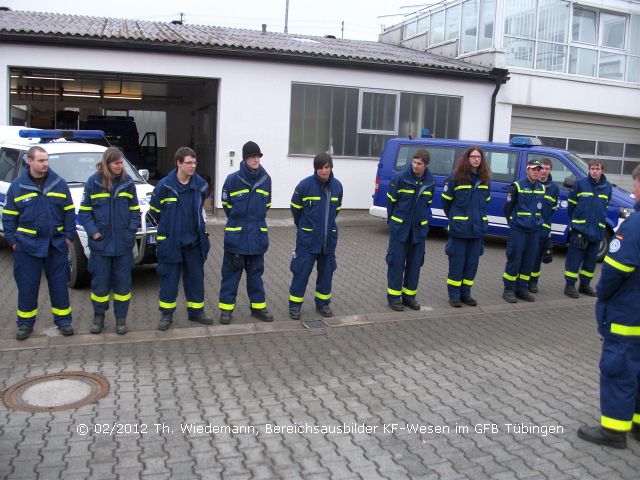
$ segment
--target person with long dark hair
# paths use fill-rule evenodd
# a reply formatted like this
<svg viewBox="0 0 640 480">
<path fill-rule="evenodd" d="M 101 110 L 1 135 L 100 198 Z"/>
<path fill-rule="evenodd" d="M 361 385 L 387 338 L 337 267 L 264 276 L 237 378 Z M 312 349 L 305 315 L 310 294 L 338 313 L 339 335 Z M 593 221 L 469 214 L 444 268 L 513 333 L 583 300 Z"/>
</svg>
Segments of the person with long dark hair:
<svg viewBox="0 0 640 480">
<path fill-rule="evenodd" d="M 126 318 L 131 297 L 133 258 L 133 249 L 137 231 L 141 225 L 140 210 L 134 180 L 125 172 L 123 152 L 114 147 L 109 147 L 104 152 L 101 160 L 97 165 L 97 172 L 88 178 L 86 183 L 79 212 L 83 226 L 87 234 L 90 253 L 88 268 L 91 275 L 91 298 L 94 309 L 94 319 L 90 331 L 94 334 L 100 334 L 104 328 L 105 312 L 109 307 L 110 295 L 112 291 L 117 334 L 123 334 L 127 332 Z"/>
<path fill-rule="evenodd" d="M 442 194 L 442 204 L 449 221 L 448 231 L 449 237 L 445 250 L 449 258 L 449 269 L 447 284 L 450 305 L 459 308 L 463 302 L 470 306 L 477 306 L 477 301 L 470 295 L 479 263 L 479 258 L 483 252 L 483 237 L 488 228 L 487 205 L 490 199 L 490 179 L 491 173 L 483 150 L 479 147 L 470 146 L 457 161 L 451 175 L 444 183 Z"/>
</svg>

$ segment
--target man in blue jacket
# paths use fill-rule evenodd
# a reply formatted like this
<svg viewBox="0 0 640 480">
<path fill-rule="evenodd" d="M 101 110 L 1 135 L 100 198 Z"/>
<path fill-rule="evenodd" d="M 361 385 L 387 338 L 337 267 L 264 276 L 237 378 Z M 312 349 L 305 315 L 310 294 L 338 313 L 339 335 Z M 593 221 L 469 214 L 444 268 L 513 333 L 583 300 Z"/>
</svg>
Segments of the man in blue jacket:
<svg viewBox="0 0 640 480">
<path fill-rule="evenodd" d="M 606 232 L 606 212 L 612 193 L 612 187 L 604 175 L 604 161 L 593 159 L 588 162 L 589 170 L 588 176 L 576 181 L 568 199 L 568 212 L 571 223 L 570 242 L 565 261 L 565 276 L 566 284 L 564 292 L 568 297 L 578 298 L 580 293 L 590 296 L 597 295 L 589 283 L 594 276 L 599 246 Z M 580 277 L 580 285 L 577 291 L 574 285 Z"/>
<path fill-rule="evenodd" d="M 503 299 L 510 303 L 516 303 L 518 298 L 531 302 L 536 300 L 528 291 L 533 266 L 537 256 L 539 241 L 539 231 L 543 222 L 542 211 L 544 201 L 545 187 L 538 181 L 539 173 L 542 168 L 540 161 L 536 159 L 530 159 L 527 164 L 525 177 L 512 184 L 507 194 L 504 209 L 504 214 L 509 226 L 509 232 L 506 251 L 507 261 L 503 278 L 504 287 Z"/>
<path fill-rule="evenodd" d="M 246 271 L 247 292 L 249 297 L 251 315 L 265 322 L 271 322 L 273 317 L 267 309 L 266 298 L 262 277 L 264 270 L 264 256 L 269 244 L 266 214 L 271 205 L 271 178 L 260 164 L 263 155 L 255 142 L 249 141 L 243 145 L 243 160 L 240 164 L 239 170 L 229 175 L 224 183 L 221 196 L 223 208 L 227 217 L 224 240 L 224 254 L 222 268 L 222 277 L 219 300 L 219 307 L 221 311 L 220 320 L 222 324 L 230 324 L 234 310 L 238 287 L 243 270 Z"/>
<path fill-rule="evenodd" d="M 41 147 L 35 146 L 30 148 L 27 154 L 27 166 L 11 184 L 7 194 L 7 200 L 2 216 L 5 240 L 14 249 L 14 276 L 18 290 L 17 329 L 16 340 L 25 340 L 31 335 L 38 311 L 37 303 L 41 277 L 43 268 L 48 282 L 51 300 L 51 309 L 55 323 L 62 335 L 69 336 L 74 334 L 67 284 L 70 277 L 70 268 L 68 260 L 68 248 L 72 245 L 76 230 L 74 205 L 66 182 L 53 171 L 48 168 L 48 153 Z"/>
<path fill-rule="evenodd" d="M 632 172 L 634 196 L 636 200 L 635 211 L 619 228 L 610 244 L 609 251 L 604 260 L 600 279 L 597 286 L 596 318 L 599 332 L 603 339 L 600 367 L 600 399 L 601 415 L 600 426 L 581 426 L 578 431 L 579 437 L 587 441 L 616 448 L 625 448 L 627 443 L 626 432 L 631 431 L 636 440 L 640 441 L 640 312 L 637 307 L 640 291 L 640 165 Z"/>
<path fill-rule="evenodd" d="M 214 321 L 204 312 L 204 266 L 210 247 L 205 221 L 204 206 L 209 184 L 196 173 L 197 160 L 195 151 L 188 147 L 179 147 L 174 156 L 176 168 L 160 181 L 154 189 L 150 202 L 150 213 L 158 223 L 157 234 L 157 272 L 160 277 L 159 308 L 162 315 L 157 328 L 163 331 L 168 329 L 172 323 L 175 309 L 180 277 L 182 275 L 189 320 L 209 326 Z"/>
<path fill-rule="evenodd" d="M 387 278 L 388 283 L 387 296 L 390 308 L 396 311 L 403 311 L 405 306 L 417 311 L 421 308 L 416 299 L 420 270 L 424 262 L 425 244 L 429 229 L 428 223 L 431 216 L 430 207 L 435 189 L 435 181 L 428 168 L 430 156 L 426 149 L 418 149 L 414 154 L 411 161 L 403 172 L 395 176 L 390 182 L 388 191 L 387 222 L 389 226 L 389 243 L 386 261 L 388 265 Z"/>
<path fill-rule="evenodd" d="M 332 277 L 336 267 L 335 250 L 338 237 L 338 229 L 335 221 L 342 204 L 343 188 L 341 182 L 336 179 L 332 173 L 333 163 L 331 156 L 326 153 L 320 153 L 313 159 L 315 174 L 302 180 L 295 189 L 291 201 L 291 210 L 297 230 L 296 247 L 290 267 L 293 276 L 290 289 L 289 306 L 289 316 L 297 321 L 301 316 L 301 309 L 308 280 L 314 265 L 317 263 L 317 276 L 315 298 L 316 310 L 324 317 L 332 317 L 333 313 L 329 305 L 332 297 Z"/>
<path fill-rule="evenodd" d="M 539 239 L 538 252 L 533 266 L 529 283 L 529 291 L 532 293 L 538 293 L 538 282 L 541 275 L 541 263 L 551 263 L 553 252 L 553 247 L 551 239 L 552 226 L 552 215 L 556 211 L 559 197 L 559 188 L 553 181 L 551 173 L 552 169 L 552 160 L 547 157 L 542 157 L 540 161 L 542 168 L 539 173 L 539 181 L 545 188 L 544 200 L 542 210 L 542 222 Z"/>
</svg>

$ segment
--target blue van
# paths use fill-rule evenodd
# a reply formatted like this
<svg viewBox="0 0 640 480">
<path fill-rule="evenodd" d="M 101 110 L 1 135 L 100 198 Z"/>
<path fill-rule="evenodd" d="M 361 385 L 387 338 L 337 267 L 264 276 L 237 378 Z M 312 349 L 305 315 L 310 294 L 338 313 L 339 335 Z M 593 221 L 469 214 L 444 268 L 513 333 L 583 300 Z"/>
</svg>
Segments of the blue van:
<svg viewBox="0 0 640 480">
<path fill-rule="evenodd" d="M 446 227 L 448 220 L 442 207 L 441 191 L 444 181 L 450 174 L 456 161 L 469 146 L 478 146 L 483 149 L 492 171 L 491 186 L 491 199 L 488 207 L 489 225 L 489 234 L 506 236 L 509 228 L 503 213 L 503 209 L 507 191 L 511 183 L 526 175 L 526 165 L 529 160 L 545 158 L 551 159 L 553 166 L 551 177 L 560 189 L 558 208 L 552 218 L 552 241 L 556 244 L 565 244 L 568 240 L 568 195 L 575 181 L 588 175 L 588 165 L 580 158 L 571 152 L 539 145 L 539 140 L 527 137 L 514 137 L 509 144 L 425 138 L 395 138 L 387 141 L 378 166 L 375 189 L 370 214 L 386 219 L 387 193 L 389 182 L 392 177 L 406 168 L 416 150 L 423 148 L 429 151 L 431 158 L 429 168 L 436 181 L 436 193 L 432 206 L 431 226 Z M 608 243 L 621 222 L 633 212 L 634 198 L 630 193 L 614 185 L 612 198 L 607 211 L 606 227 L 607 231 L 599 251 L 599 260 L 603 259 L 608 249 Z"/>
</svg>

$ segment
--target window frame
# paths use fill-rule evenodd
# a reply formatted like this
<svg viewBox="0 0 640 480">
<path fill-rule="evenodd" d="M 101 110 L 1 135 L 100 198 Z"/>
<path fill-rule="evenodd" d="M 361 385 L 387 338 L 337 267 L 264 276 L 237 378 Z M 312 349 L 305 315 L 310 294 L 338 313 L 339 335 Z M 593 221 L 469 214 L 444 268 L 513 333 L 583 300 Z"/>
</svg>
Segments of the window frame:
<svg viewBox="0 0 640 480">
<path fill-rule="evenodd" d="M 397 91 L 365 88 L 360 88 L 358 96 L 358 108 L 357 125 L 356 134 L 370 134 L 393 135 L 398 135 L 399 125 L 399 116 L 400 108 L 401 92 Z M 362 120 L 363 98 L 366 93 L 395 96 L 394 121 L 394 130 L 385 130 L 367 129 L 362 127 Z"/>
</svg>

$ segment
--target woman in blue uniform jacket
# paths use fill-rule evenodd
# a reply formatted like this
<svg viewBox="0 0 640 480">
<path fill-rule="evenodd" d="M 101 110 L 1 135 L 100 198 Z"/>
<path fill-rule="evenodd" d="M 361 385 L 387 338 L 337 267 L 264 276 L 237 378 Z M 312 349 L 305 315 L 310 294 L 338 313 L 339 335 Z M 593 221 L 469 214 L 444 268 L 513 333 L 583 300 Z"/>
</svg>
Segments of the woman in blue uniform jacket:
<svg viewBox="0 0 640 480">
<path fill-rule="evenodd" d="M 449 239 L 445 250 L 449 258 L 449 270 L 447 285 L 450 305 L 459 309 L 461 302 L 471 306 L 477 306 L 477 301 L 471 297 L 471 286 L 473 285 L 479 262 L 479 258 L 483 252 L 483 236 L 488 228 L 487 205 L 490 199 L 490 170 L 481 148 L 473 146 L 468 148 L 458 160 L 451 175 L 443 184 L 442 202 L 445 213 L 449 219 L 448 233 Z"/>
<path fill-rule="evenodd" d="M 90 251 L 89 270 L 92 276 L 91 289 L 91 298 L 94 309 L 94 319 L 90 332 L 96 334 L 100 333 L 104 327 L 105 312 L 109 308 L 110 292 L 113 292 L 114 307 L 117 334 L 127 333 L 126 319 L 131 295 L 131 275 L 133 264 L 133 249 L 137 230 L 141 227 L 140 211 L 134 181 L 125 173 L 123 153 L 115 147 L 109 147 L 104 153 L 100 162 L 97 166 L 98 171 L 87 180 L 79 212 L 84 227 L 87 234 Z"/>
</svg>

